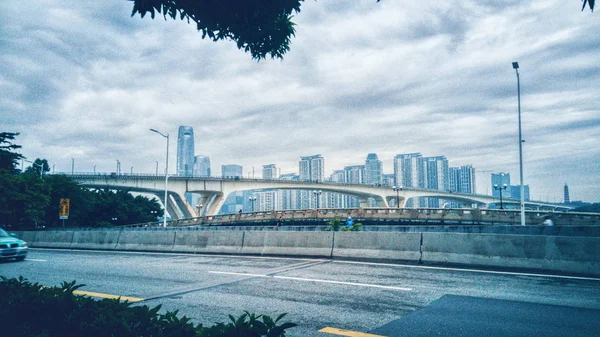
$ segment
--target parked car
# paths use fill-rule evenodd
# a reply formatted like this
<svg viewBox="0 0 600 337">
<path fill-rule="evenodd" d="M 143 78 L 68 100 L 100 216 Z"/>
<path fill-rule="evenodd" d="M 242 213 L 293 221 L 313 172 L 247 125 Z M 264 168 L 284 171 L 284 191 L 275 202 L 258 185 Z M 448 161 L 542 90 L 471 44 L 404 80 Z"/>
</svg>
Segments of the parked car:
<svg viewBox="0 0 600 337">
<path fill-rule="evenodd" d="M 0 231 L 0 260 L 12 259 L 16 259 L 17 261 L 21 261 L 25 259 L 28 252 L 28 247 L 26 242 L 15 237 L 14 238 L 14 234 L 9 234 L 1 228 Z"/>
</svg>

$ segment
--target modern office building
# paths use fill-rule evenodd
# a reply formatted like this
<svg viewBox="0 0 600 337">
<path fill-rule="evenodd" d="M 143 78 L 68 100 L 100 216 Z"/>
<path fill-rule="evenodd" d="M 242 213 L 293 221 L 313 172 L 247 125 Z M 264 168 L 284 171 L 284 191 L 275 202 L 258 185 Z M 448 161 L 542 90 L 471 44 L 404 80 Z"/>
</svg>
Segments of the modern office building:
<svg viewBox="0 0 600 337">
<path fill-rule="evenodd" d="M 373 153 L 368 153 L 367 157 L 365 162 L 364 183 L 370 185 L 381 185 L 383 182 L 383 168 L 382 161 L 378 159 L 377 154 Z"/>
<path fill-rule="evenodd" d="M 195 176 L 205 177 L 209 177 L 211 176 L 211 172 L 210 159 L 208 156 L 202 155 L 198 155 L 194 157 L 193 174 Z"/>
<path fill-rule="evenodd" d="M 510 188 L 508 188 L 511 184 L 510 183 L 510 173 L 500 172 L 498 173 L 491 173 L 491 186 L 492 196 L 499 198 L 501 193 L 499 188 L 503 188 L 502 187 L 507 184 L 507 189 L 502 189 L 502 194 L 503 198 L 510 198 L 512 194 Z M 494 188 L 495 184 L 498 188 Z"/>
<path fill-rule="evenodd" d="M 570 199 L 569 190 L 567 183 L 565 183 L 564 188 L 564 197 L 563 201 L 565 204 L 569 204 L 570 203 Z"/>
<path fill-rule="evenodd" d="M 302 157 L 299 163 L 299 178 L 301 181 L 305 181 L 322 182 L 324 179 L 324 159 L 319 153 L 317 155 Z"/>
<path fill-rule="evenodd" d="M 262 179 L 271 180 L 277 179 L 278 175 L 277 174 L 277 169 L 275 164 L 270 164 L 266 165 L 263 165 L 262 175 Z"/>
<path fill-rule="evenodd" d="M 189 126 L 180 126 L 178 131 L 177 148 L 177 172 L 176 170 L 178 176 L 192 176 L 193 172 L 194 162 L 194 156 L 195 152 L 194 147 L 194 137 L 193 128 Z"/>
<path fill-rule="evenodd" d="M 243 177 L 243 167 L 239 165 L 232 164 L 228 164 L 226 165 L 222 165 L 221 173 L 222 177 L 231 178 L 239 178 Z"/>
<path fill-rule="evenodd" d="M 503 191 L 503 197 L 515 199 L 520 200 L 520 185 L 510 185 L 508 189 L 509 193 L 505 196 Z M 524 185 L 524 200 L 529 202 L 530 198 L 530 190 L 529 185 Z"/>
</svg>

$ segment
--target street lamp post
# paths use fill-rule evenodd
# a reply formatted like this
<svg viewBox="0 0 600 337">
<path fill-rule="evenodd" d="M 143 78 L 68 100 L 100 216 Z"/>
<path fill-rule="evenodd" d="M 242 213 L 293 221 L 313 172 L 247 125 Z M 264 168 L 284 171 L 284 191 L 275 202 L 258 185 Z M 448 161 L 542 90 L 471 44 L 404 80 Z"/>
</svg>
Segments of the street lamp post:
<svg viewBox="0 0 600 337">
<path fill-rule="evenodd" d="M 159 162 L 158 161 L 154 161 L 156 162 L 156 173 L 154 174 L 158 175 L 158 170 Z"/>
<path fill-rule="evenodd" d="M 130 169 L 130 174 L 133 175 L 133 167 L 134 169 L 133 165 Z"/>
<path fill-rule="evenodd" d="M 255 211 L 254 206 L 255 202 L 257 198 L 254 196 L 250 197 L 249 198 L 250 203 L 251 201 L 252 212 L 254 212 Z"/>
<path fill-rule="evenodd" d="M 71 173 L 73 176 L 74 172 L 74 158 L 71 158 L 72 162 L 72 169 Z"/>
<path fill-rule="evenodd" d="M 393 190 L 395 191 L 397 195 L 396 204 L 397 208 L 400 208 L 400 203 L 399 192 L 402 191 L 403 187 L 404 186 L 393 186 Z"/>
<path fill-rule="evenodd" d="M 120 175 L 120 162 L 117 158 L 116 163 L 117 163 L 116 172 L 117 175 Z"/>
<path fill-rule="evenodd" d="M 96 165 L 94 165 L 93 168 L 93 173 L 96 174 Z"/>
<path fill-rule="evenodd" d="M 314 190 L 313 193 L 315 197 L 315 204 L 317 211 L 319 207 L 319 202 L 320 196 L 322 193 L 322 191 L 320 190 Z"/>
<path fill-rule="evenodd" d="M 508 184 L 504 184 L 501 186 L 496 185 L 498 184 L 494 184 L 494 190 L 499 190 L 500 194 L 500 209 L 504 209 L 503 207 L 502 190 L 506 190 L 508 186 L 506 185 Z"/>
<path fill-rule="evenodd" d="M 522 146 L 523 140 L 522 140 L 521 117 L 520 90 L 520 80 L 518 68 L 519 68 L 518 62 L 513 62 L 512 65 L 515 70 L 517 78 L 518 96 L 518 121 L 519 143 L 519 155 L 520 177 L 520 201 L 521 221 L 521 225 L 525 227 L 525 220 L 524 197 L 523 171 L 523 163 Z"/>
<path fill-rule="evenodd" d="M 163 227 L 166 227 L 166 218 L 168 198 L 168 166 L 169 158 L 168 160 L 169 154 L 169 134 L 167 133 L 166 135 L 157 130 L 153 129 L 150 129 L 150 131 L 157 133 L 165 138 L 166 138 L 167 147 L 166 150 L 166 158 L 165 179 L 165 187 L 164 206 L 163 223 Z"/>
</svg>

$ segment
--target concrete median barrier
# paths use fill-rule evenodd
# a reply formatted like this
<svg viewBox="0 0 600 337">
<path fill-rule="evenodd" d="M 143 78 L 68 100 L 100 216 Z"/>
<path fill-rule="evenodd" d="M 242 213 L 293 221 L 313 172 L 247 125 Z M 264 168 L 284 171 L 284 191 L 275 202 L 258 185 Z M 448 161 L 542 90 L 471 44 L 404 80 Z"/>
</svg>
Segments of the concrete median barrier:
<svg viewBox="0 0 600 337">
<path fill-rule="evenodd" d="M 241 254 L 264 255 L 280 255 L 301 256 L 324 257 L 329 258 L 331 255 L 331 249 L 333 236 L 333 232 L 312 232 L 268 231 L 246 231 L 244 235 L 244 243 Z"/>
<path fill-rule="evenodd" d="M 389 260 L 419 261 L 420 255 L 420 247 L 421 233 L 376 232 L 336 232 L 333 249 L 333 258 L 345 258 L 366 259 Z"/>
<path fill-rule="evenodd" d="M 244 231 L 177 231 L 172 249 L 173 252 L 206 253 L 214 253 L 237 254 L 241 253 L 244 234 Z"/>
<path fill-rule="evenodd" d="M 70 248 L 75 249 L 87 249 L 110 250 L 115 250 L 118 242 L 121 231 L 107 231 L 101 230 L 103 231 L 75 231 L 73 237 L 72 243 Z"/>
<path fill-rule="evenodd" d="M 522 235 L 471 234 L 457 233 L 423 233 L 422 261 L 426 263 L 439 263 L 462 264 L 517 268 L 525 268 L 542 269 L 572 273 L 600 275 L 600 238 L 594 237 Z"/>
<path fill-rule="evenodd" d="M 72 242 L 74 231 L 38 231 L 35 235 L 33 242 L 30 246 L 37 248 L 69 248 Z"/>
<path fill-rule="evenodd" d="M 122 231 L 119 237 L 116 247 L 117 250 L 144 251 L 151 251 L 170 252 L 173 247 L 176 231 Z"/>
</svg>

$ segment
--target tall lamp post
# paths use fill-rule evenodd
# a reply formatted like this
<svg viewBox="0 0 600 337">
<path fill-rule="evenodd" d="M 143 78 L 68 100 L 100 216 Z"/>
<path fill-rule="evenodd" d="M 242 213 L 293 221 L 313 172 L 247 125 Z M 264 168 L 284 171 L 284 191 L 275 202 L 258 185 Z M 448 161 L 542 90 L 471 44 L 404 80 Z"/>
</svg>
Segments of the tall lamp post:
<svg viewBox="0 0 600 337">
<path fill-rule="evenodd" d="M 313 193 L 315 197 L 315 204 L 317 211 L 319 207 L 319 202 L 320 196 L 322 193 L 322 191 L 320 190 L 314 190 Z"/>
<path fill-rule="evenodd" d="M 249 198 L 250 203 L 251 201 L 252 208 L 252 212 L 254 212 L 255 211 L 254 206 L 255 202 L 257 198 L 254 196 L 250 197 Z"/>
<path fill-rule="evenodd" d="M 525 227 L 525 220 L 524 197 L 523 172 L 523 163 L 522 146 L 523 140 L 522 140 L 521 117 L 520 90 L 520 79 L 518 70 L 519 66 L 518 62 L 512 62 L 513 69 L 515 69 L 516 74 L 517 78 L 518 96 L 518 121 L 519 143 L 519 155 L 520 177 L 520 201 L 521 221 L 521 225 Z"/>
<path fill-rule="evenodd" d="M 167 133 L 166 135 L 157 130 L 153 129 L 150 129 L 150 131 L 157 133 L 165 138 L 166 138 L 167 147 L 166 148 L 166 157 L 165 178 L 165 187 L 164 206 L 163 223 L 163 227 L 166 227 L 166 218 L 168 199 L 168 165 L 169 159 L 168 161 L 169 153 L 169 134 Z"/>
<path fill-rule="evenodd" d="M 399 192 L 402 191 L 403 187 L 404 186 L 393 186 L 393 190 L 395 191 L 397 195 L 396 204 L 397 208 L 400 208 L 400 203 Z"/>
<path fill-rule="evenodd" d="M 72 162 L 72 169 L 71 173 L 73 176 L 74 172 L 74 158 L 71 158 Z"/>
<path fill-rule="evenodd" d="M 498 186 L 497 184 L 494 184 L 493 188 L 495 189 L 493 190 L 499 190 L 500 196 L 500 209 L 504 209 L 503 206 L 502 191 L 507 189 L 507 184 L 503 184 L 502 186 Z"/>
</svg>

